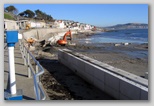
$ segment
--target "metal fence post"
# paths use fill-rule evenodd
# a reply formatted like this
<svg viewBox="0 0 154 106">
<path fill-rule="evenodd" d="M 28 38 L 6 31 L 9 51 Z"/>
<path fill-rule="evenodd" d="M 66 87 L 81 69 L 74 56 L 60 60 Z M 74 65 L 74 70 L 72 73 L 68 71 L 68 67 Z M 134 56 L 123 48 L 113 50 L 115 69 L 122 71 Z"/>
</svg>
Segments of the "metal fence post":
<svg viewBox="0 0 154 106">
<path fill-rule="evenodd" d="M 39 69 L 37 64 L 36 67 L 36 73 L 38 73 L 38 69 Z M 37 77 L 37 81 L 40 82 L 40 77 Z"/>
<path fill-rule="evenodd" d="M 30 65 L 30 61 L 29 52 L 27 55 L 28 62 L 28 66 L 27 64 L 28 68 L 28 73 L 27 71 L 28 75 L 28 78 L 31 78 L 31 74 Z"/>
<path fill-rule="evenodd" d="M 36 65 L 36 75 L 39 71 L 39 68 L 37 64 Z M 37 82 L 40 83 L 40 76 L 39 76 L 37 77 L 36 78 Z M 40 90 L 38 92 L 41 99 L 42 96 Z"/>
<path fill-rule="evenodd" d="M 31 53 L 25 46 L 21 41 L 21 46 L 20 44 L 21 48 L 22 54 L 24 61 L 24 65 L 28 67 L 27 73 L 28 71 L 28 76 L 29 78 L 33 76 L 34 86 L 34 88 L 36 96 L 36 100 L 45 100 L 46 97 L 44 92 L 41 86 L 40 85 L 40 75 L 43 74 L 44 71 L 42 67 L 39 63 Z M 35 63 L 35 68 L 33 68 L 33 67 L 30 60 L 32 59 Z"/>
<path fill-rule="evenodd" d="M 38 88 L 40 88 L 38 86 L 37 77 L 38 76 L 34 75 L 34 88 L 36 96 L 36 100 L 40 100 L 40 92 Z"/>
<path fill-rule="evenodd" d="M 22 52 L 24 52 L 23 48 L 24 50 L 23 43 L 21 41 L 21 50 L 23 60 L 24 58 L 24 53 Z"/>
<path fill-rule="evenodd" d="M 25 48 L 23 48 L 24 60 L 24 64 L 26 67 L 26 55 L 25 50 L 26 52 Z"/>
</svg>

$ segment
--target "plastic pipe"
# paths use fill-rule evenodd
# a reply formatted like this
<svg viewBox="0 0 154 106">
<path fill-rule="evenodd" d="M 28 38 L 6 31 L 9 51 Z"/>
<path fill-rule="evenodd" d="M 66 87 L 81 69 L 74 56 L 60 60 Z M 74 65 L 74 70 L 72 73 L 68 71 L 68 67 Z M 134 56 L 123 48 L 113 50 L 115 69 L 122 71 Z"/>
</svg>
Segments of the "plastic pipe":
<svg viewBox="0 0 154 106">
<path fill-rule="evenodd" d="M 10 82 L 10 93 L 12 94 L 16 94 L 16 84 L 15 73 L 15 69 L 14 56 L 14 47 L 8 47 L 9 59 L 9 68 Z"/>
</svg>

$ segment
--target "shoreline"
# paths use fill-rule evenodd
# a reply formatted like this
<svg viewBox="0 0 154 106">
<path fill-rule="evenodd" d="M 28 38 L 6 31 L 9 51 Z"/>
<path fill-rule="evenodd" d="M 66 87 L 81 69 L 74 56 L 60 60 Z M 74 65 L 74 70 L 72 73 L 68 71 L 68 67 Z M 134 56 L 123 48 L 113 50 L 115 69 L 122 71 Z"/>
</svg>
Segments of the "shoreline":
<svg viewBox="0 0 154 106">
<path fill-rule="evenodd" d="M 125 45 L 115 46 L 115 44 L 113 43 L 104 43 L 96 45 L 92 45 L 94 44 L 87 45 L 79 44 L 76 46 L 68 47 L 68 49 L 70 49 L 74 51 L 82 54 L 97 60 L 108 64 L 115 67 L 123 70 L 134 74 L 144 78 L 145 77 L 145 73 L 148 72 L 148 44 L 133 44 Z"/>
<path fill-rule="evenodd" d="M 51 100 L 55 99 L 62 100 L 116 100 L 107 94 L 101 91 L 97 88 L 88 83 L 81 78 L 77 75 L 72 72 L 69 68 L 58 62 L 58 59 L 57 50 L 67 48 L 84 55 L 103 62 L 108 64 L 114 67 L 116 67 L 139 76 L 143 78 L 145 78 L 145 72 L 147 72 L 148 66 L 148 60 L 147 56 L 143 58 L 133 58 L 130 56 L 126 54 L 118 52 L 116 52 L 117 47 L 112 44 L 102 44 L 102 46 L 88 45 L 81 45 L 79 44 L 75 46 L 66 45 L 65 47 L 61 46 L 56 47 L 56 46 L 49 47 L 49 49 L 47 49 L 42 53 L 43 55 L 38 60 L 45 70 L 45 72 L 41 77 L 41 81 Z M 133 50 L 131 51 L 138 50 L 147 50 L 146 45 L 142 44 L 144 45 L 132 45 L 121 47 L 120 46 L 121 50 Z M 108 49 L 108 48 L 113 47 L 112 49 Z M 50 55 L 53 54 L 55 55 Z"/>
<path fill-rule="evenodd" d="M 133 44 L 115 46 L 115 43 L 104 43 L 86 44 L 82 44 L 78 42 L 74 42 L 77 44 L 75 45 L 68 45 L 64 46 L 48 45 L 47 46 L 43 48 L 43 47 L 38 48 L 35 50 L 36 54 L 36 58 L 44 68 L 45 69 L 45 73 L 41 76 L 41 81 L 51 100 L 53 99 L 64 100 L 90 100 L 88 99 L 97 100 L 106 100 L 104 99 L 113 100 L 113 98 L 91 85 L 86 82 L 81 78 L 73 73 L 69 68 L 58 62 L 58 54 L 57 56 L 58 49 L 62 49 L 66 48 L 71 50 L 75 52 L 77 52 L 89 57 L 108 64 L 112 66 L 123 70 L 134 74 L 143 78 L 145 78 L 145 72 L 148 72 L 148 43 L 141 44 L 137 44 L 131 43 Z M 75 37 L 84 37 L 80 35 L 78 36 Z M 81 93 L 81 89 L 83 92 L 85 93 Z"/>
<path fill-rule="evenodd" d="M 75 33 L 74 32 L 72 41 L 70 41 L 70 43 L 65 46 L 58 46 L 58 47 L 59 49 L 64 48 L 70 49 L 74 51 L 75 52 L 77 52 L 92 58 L 110 65 L 124 70 L 142 77 L 144 78 L 145 77 L 145 73 L 148 72 L 148 43 L 82 43 L 77 40 L 80 38 L 88 38 L 88 36 L 92 36 L 93 34 L 97 34 L 101 32 L 95 31 L 84 31 L 86 32 L 79 33 Z M 41 55 L 41 57 L 46 56 L 45 54 L 51 54 L 58 55 L 54 53 L 52 53 L 51 47 L 57 47 L 57 45 L 53 44 L 54 45 L 48 45 L 44 48 L 45 47 L 35 47 L 41 52 L 37 52 L 37 55 Z M 60 29 L 56 29 L 59 30 L 60 32 Z M 43 52 L 44 54 L 42 54 Z"/>
<path fill-rule="evenodd" d="M 56 59 L 58 58 L 56 53 L 58 49 L 64 49 L 66 48 L 71 50 L 74 52 L 80 53 L 84 55 L 97 60 L 103 62 L 112 66 L 123 70 L 134 74 L 141 77 L 145 78 L 145 73 L 148 72 L 148 44 L 134 44 L 115 46 L 115 44 L 113 43 L 104 43 L 100 44 L 85 44 L 87 45 L 82 44 L 78 44 L 71 46 L 72 45 L 60 46 L 53 46 L 45 47 L 48 49 L 44 49 L 43 54 L 41 57 L 49 58 L 53 58 L 53 57 L 48 54 L 54 54 L 55 57 L 54 57 Z M 55 51 L 54 48 L 57 48 Z"/>
<path fill-rule="evenodd" d="M 117 68 L 121 69 L 139 76 L 144 78 L 145 77 L 145 73 L 148 72 L 148 43 L 82 43 L 77 40 L 80 38 L 87 38 L 87 36 L 93 36 L 91 35 L 95 34 L 101 33 L 99 32 L 92 33 L 93 31 L 88 31 L 88 32 L 83 32 L 81 33 L 83 34 L 73 34 L 73 38 L 68 45 L 64 46 L 58 46 L 59 49 L 66 48 L 82 54 L 92 58 L 110 65 Z M 57 47 L 57 45 L 52 44 L 54 45 L 50 45 L 46 46 L 48 47 L 38 49 L 41 51 L 43 50 L 44 54 L 39 53 L 43 56 L 41 57 L 45 56 L 45 52 L 46 53 L 57 55 L 55 52 L 52 52 L 51 47 Z M 92 34 L 90 35 L 89 33 L 88 35 L 86 34 L 89 32 Z M 72 44 L 74 43 L 76 45 L 71 45 L 72 42 Z M 47 51 L 46 49 L 47 48 Z"/>
</svg>

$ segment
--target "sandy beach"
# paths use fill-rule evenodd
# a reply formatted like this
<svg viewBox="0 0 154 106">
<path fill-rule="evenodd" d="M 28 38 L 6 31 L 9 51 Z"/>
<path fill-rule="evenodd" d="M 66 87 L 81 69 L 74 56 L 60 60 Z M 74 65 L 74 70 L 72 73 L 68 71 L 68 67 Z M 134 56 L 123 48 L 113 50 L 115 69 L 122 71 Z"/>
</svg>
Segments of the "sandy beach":
<svg viewBox="0 0 154 106">
<path fill-rule="evenodd" d="M 144 78 L 145 76 L 145 72 L 148 72 L 148 44 L 134 44 L 124 45 L 122 44 L 116 47 L 114 43 L 104 43 L 98 44 L 100 43 L 90 44 L 83 44 L 79 43 L 75 40 L 76 38 L 72 40 L 74 41 L 71 41 L 76 43 L 76 45 L 72 46 L 71 45 L 61 46 L 54 45 L 52 46 L 46 46 L 45 48 L 41 48 L 37 49 L 36 53 L 40 54 L 36 56 L 36 57 L 42 66 L 44 67 L 45 71 L 41 78 L 41 81 L 51 100 L 55 99 L 56 100 L 107 100 L 113 100 L 114 98 L 96 88 L 73 73 L 69 68 L 58 62 L 58 58 L 57 53 L 58 49 L 61 49 L 66 48 L 72 50 L 72 51 L 80 53 L 97 60 L 108 64 L 117 68 L 121 69 L 139 76 Z"/>
</svg>

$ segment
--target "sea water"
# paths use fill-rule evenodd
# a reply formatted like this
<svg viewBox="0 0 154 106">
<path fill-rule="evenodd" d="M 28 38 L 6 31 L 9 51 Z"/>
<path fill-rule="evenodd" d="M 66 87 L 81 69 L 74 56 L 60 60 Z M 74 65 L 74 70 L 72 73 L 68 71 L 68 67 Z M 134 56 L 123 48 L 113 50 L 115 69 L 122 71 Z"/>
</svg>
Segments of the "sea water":
<svg viewBox="0 0 154 106">
<path fill-rule="evenodd" d="M 86 43 L 148 43 L 148 29 L 125 29 L 121 30 L 117 30 L 110 32 L 103 32 L 87 37 L 89 38 L 79 39 L 79 42 Z"/>
</svg>

